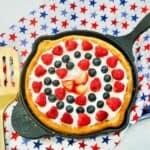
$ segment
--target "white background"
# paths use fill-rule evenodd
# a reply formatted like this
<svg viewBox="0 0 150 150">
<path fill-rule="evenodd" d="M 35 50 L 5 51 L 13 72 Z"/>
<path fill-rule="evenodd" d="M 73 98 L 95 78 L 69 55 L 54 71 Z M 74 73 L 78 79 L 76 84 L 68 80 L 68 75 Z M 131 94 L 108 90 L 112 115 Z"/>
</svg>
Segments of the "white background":
<svg viewBox="0 0 150 150">
<path fill-rule="evenodd" d="M 16 22 L 20 17 L 28 15 L 26 14 L 33 9 L 37 8 L 41 2 L 44 2 L 44 0 L 0 0 L 0 32 L 7 32 L 8 30 L 9 25 Z M 119 145 L 116 150 L 149 150 L 150 148 L 150 118 L 145 120 L 144 120 L 137 123 L 133 126 L 129 128 L 124 137 Z"/>
</svg>

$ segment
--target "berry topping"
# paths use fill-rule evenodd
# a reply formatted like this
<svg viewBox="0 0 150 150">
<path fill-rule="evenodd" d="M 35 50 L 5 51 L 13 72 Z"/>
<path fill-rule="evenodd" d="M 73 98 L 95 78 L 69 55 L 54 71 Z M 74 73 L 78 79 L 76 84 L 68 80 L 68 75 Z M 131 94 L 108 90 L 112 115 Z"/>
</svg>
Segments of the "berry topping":
<svg viewBox="0 0 150 150">
<path fill-rule="evenodd" d="M 62 58 L 62 61 L 65 63 L 69 62 L 70 58 L 68 55 L 64 55 Z"/>
<path fill-rule="evenodd" d="M 56 119 L 58 115 L 58 112 L 56 107 L 54 106 L 52 106 L 48 111 L 46 114 L 48 118 L 52 119 Z"/>
<path fill-rule="evenodd" d="M 74 97 L 72 95 L 68 95 L 66 99 L 68 103 L 73 103 L 74 101 Z"/>
<path fill-rule="evenodd" d="M 66 92 L 65 89 L 60 87 L 61 88 L 56 88 L 55 90 L 55 94 L 58 100 L 63 100 L 65 96 Z"/>
<path fill-rule="evenodd" d="M 91 59 L 92 58 L 92 54 L 88 53 L 86 53 L 85 56 L 86 59 Z"/>
<path fill-rule="evenodd" d="M 104 87 L 104 90 L 109 92 L 110 91 L 112 90 L 112 86 L 110 84 L 106 84 Z"/>
<path fill-rule="evenodd" d="M 32 88 L 35 93 L 41 92 L 40 91 L 42 87 L 42 82 L 34 81 L 32 83 Z"/>
<path fill-rule="evenodd" d="M 80 58 L 81 54 L 79 51 L 76 51 L 74 54 L 75 59 L 76 58 Z"/>
<path fill-rule="evenodd" d="M 79 95 L 84 95 L 87 91 L 87 87 L 86 86 L 81 84 L 82 85 L 79 85 L 75 87 L 75 92 Z"/>
<path fill-rule="evenodd" d="M 93 47 L 92 43 L 88 42 L 90 41 L 84 40 L 83 39 L 81 46 L 82 44 L 82 48 L 84 51 L 88 51 L 92 49 Z"/>
<path fill-rule="evenodd" d="M 61 61 L 57 60 L 58 61 L 55 61 L 54 65 L 56 68 L 60 68 L 62 64 Z"/>
<path fill-rule="evenodd" d="M 46 77 L 44 80 L 44 84 L 46 85 L 50 85 L 51 83 L 51 78 L 50 77 Z"/>
<path fill-rule="evenodd" d="M 89 113 L 93 113 L 95 111 L 95 107 L 93 105 L 89 105 L 87 108 L 87 112 Z"/>
<path fill-rule="evenodd" d="M 53 94 L 52 94 L 48 96 L 48 100 L 51 102 L 55 102 L 56 100 L 56 96 Z"/>
<path fill-rule="evenodd" d="M 61 69 L 57 69 L 56 72 L 57 76 L 62 79 L 66 76 L 68 72 L 67 69 L 63 68 L 59 68 Z"/>
<path fill-rule="evenodd" d="M 103 121 L 107 119 L 108 115 L 108 113 L 107 112 L 103 110 L 99 110 L 96 114 L 96 120 L 99 121 Z"/>
<path fill-rule="evenodd" d="M 99 66 L 101 64 L 101 60 L 98 58 L 94 58 L 93 61 L 92 61 L 95 66 Z"/>
<path fill-rule="evenodd" d="M 51 54 L 46 53 L 45 55 L 44 53 L 41 57 L 42 60 L 45 65 L 50 65 L 51 64 L 53 59 L 53 55 Z"/>
<path fill-rule="evenodd" d="M 92 91 L 96 92 L 100 90 L 101 86 L 101 82 L 99 78 L 97 77 L 95 78 L 91 81 L 90 88 Z"/>
<path fill-rule="evenodd" d="M 84 113 L 84 108 L 80 106 L 78 108 L 77 106 L 76 112 L 79 113 Z"/>
<path fill-rule="evenodd" d="M 67 40 L 65 43 L 65 46 L 68 51 L 71 51 L 76 49 L 78 45 L 76 41 L 71 40 Z"/>
<path fill-rule="evenodd" d="M 108 92 L 104 92 L 106 93 L 103 93 L 103 98 L 106 99 L 110 97 L 110 94 Z"/>
<path fill-rule="evenodd" d="M 91 102 L 96 100 L 96 95 L 94 93 L 90 93 L 88 96 L 89 101 L 91 101 Z"/>
<path fill-rule="evenodd" d="M 96 74 L 97 73 L 95 69 L 94 68 L 90 68 L 88 71 L 88 73 L 90 77 L 94 77 Z"/>
<path fill-rule="evenodd" d="M 100 101 L 97 101 L 97 106 L 98 108 L 102 108 L 104 106 L 104 102 L 102 100 L 98 100 Z"/>
<path fill-rule="evenodd" d="M 77 122 L 78 126 L 81 126 L 79 127 L 84 126 L 85 126 L 89 124 L 90 124 L 91 120 L 89 116 L 83 113 L 79 113 L 78 117 L 78 121 Z"/>
<path fill-rule="evenodd" d="M 46 88 L 45 87 L 44 92 L 46 95 L 50 95 L 52 91 L 50 88 Z"/>
<path fill-rule="evenodd" d="M 46 72 L 47 71 L 42 65 L 38 65 L 35 70 L 35 74 L 38 78 L 39 77 L 43 76 Z"/>
<path fill-rule="evenodd" d="M 96 46 L 95 49 L 95 56 L 98 57 L 103 57 L 108 55 L 108 50 L 105 48 L 100 46 Z"/>
<path fill-rule="evenodd" d="M 74 79 L 75 84 L 79 85 L 80 84 L 85 84 L 88 80 L 88 74 L 86 72 L 82 72 L 81 74 Z"/>
<path fill-rule="evenodd" d="M 111 97 L 107 99 L 106 102 L 109 107 L 112 111 L 116 111 L 121 105 L 121 100 L 119 98 L 115 97 Z"/>
<path fill-rule="evenodd" d="M 67 105 L 69 106 L 66 106 L 66 110 L 67 112 L 72 113 L 73 111 L 73 107 L 71 105 Z"/>
<path fill-rule="evenodd" d="M 72 124 L 73 123 L 73 119 L 71 115 L 69 114 L 71 113 L 66 112 L 62 115 L 61 120 L 62 122 L 68 124 Z"/>
<path fill-rule="evenodd" d="M 82 105 L 86 105 L 86 97 L 83 95 L 79 95 L 81 96 L 77 96 L 75 100 L 75 103 L 82 106 Z"/>
<path fill-rule="evenodd" d="M 74 81 L 72 80 L 64 80 L 66 81 L 62 81 L 62 84 L 64 88 L 68 91 L 72 91 L 74 87 Z"/>
<path fill-rule="evenodd" d="M 104 81 L 107 82 L 109 82 L 111 80 L 111 76 L 107 74 L 104 76 Z"/>
<path fill-rule="evenodd" d="M 59 45 L 55 47 L 54 47 L 52 51 L 53 54 L 59 56 L 61 56 L 63 52 L 63 47 Z"/>
<path fill-rule="evenodd" d="M 64 102 L 62 101 L 60 101 L 56 103 L 57 108 L 59 109 L 63 109 L 64 107 Z"/>
<path fill-rule="evenodd" d="M 73 62 L 69 62 L 66 64 L 66 68 L 69 70 L 73 69 L 74 65 L 74 63 Z"/>
<path fill-rule="evenodd" d="M 84 71 L 88 69 L 90 64 L 88 59 L 83 59 L 79 61 L 78 65 L 80 69 Z"/>
<path fill-rule="evenodd" d="M 39 106 L 44 107 L 46 104 L 46 95 L 43 93 L 41 93 L 37 96 L 36 101 L 36 102 Z"/>
<path fill-rule="evenodd" d="M 118 57 L 116 56 L 112 56 L 106 59 L 108 60 L 106 62 L 108 66 L 112 68 L 116 67 L 118 61 Z"/>
<path fill-rule="evenodd" d="M 102 66 L 101 69 L 102 73 L 107 73 L 108 71 L 108 67 L 106 66 Z"/>
<path fill-rule="evenodd" d="M 113 77 L 113 78 L 117 80 L 122 80 L 124 78 L 124 74 L 123 70 L 119 69 L 115 69 L 111 72 Z"/>
<path fill-rule="evenodd" d="M 60 80 L 53 80 L 52 82 L 53 86 L 58 86 L 60 84 L 59 81 Z"/>
<path fill-rule="evenodd" d="M 50 74 L 54 74 L 55 72 L 55 68 L 54 67 L 50 67 L 48 70 L 48 71 Z"/>
<path fill-rule="evenodd" d="M 125 86 L 124 85 L 124 84 L 118 81 L 117 80 L 114 84 L 114 91 L 117 92 L 122 92 L 123 91 Z"/>
</svg>

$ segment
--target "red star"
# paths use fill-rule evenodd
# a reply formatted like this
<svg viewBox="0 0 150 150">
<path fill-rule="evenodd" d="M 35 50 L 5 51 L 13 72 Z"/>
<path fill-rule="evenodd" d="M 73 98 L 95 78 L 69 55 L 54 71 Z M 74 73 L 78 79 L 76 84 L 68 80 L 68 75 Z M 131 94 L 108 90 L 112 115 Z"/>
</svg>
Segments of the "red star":
<svg viewBox="0 0 150 150">
<path fill-rule="evenodd" d="M 30 25 L 35 26 L 36 25 L 38 21 L 34 18 L 30 20 Z"/>
<path fill-rule="evenodd" d="M 16 37 L 15 33 L 11 34 L 9 34 L 9 40 L 14 41 L 16 40 L 17 36 Z"/>
<path fill-rule="evenodd" d="M 136 48 L 136 52 L 137 54 L 140 50 L 140 47 Z"/>
<path fill-rule="evenodd" d="M 145 46 L 144 44 L 144 49 L 149 51 L 150 49 L 150 44 L 146 44 Z"/>
<path fill-rule="evenodd" d="M 1 32 L 0 37 L 2 37 L 6 34 L 4 33 L 2 33 Z"/>
<path fill-rule="evenodd" d="M 93 22 L 95 23 L 91 23 L 91 28 L 93 29 L 97 29 L 98 25 L 97 22 Z"/>
<path fill-rule="evenodd" d="M 76 10 L 74 9 L 77 7 L 75 3 L 71 3 L 70 5 L 70 9 Z"/>
<path fill-rule="evenodd" d="M 12 148 L 10 149 L 12 150 L 18 150 L 16 146 Z"/>
<path fill-rule="evenodd" d="M 27 19 L 23 17 L 19 20 L 19 22 L 24 23 L 24 21 Z"/>
<path fill-rule="evenodd" d="M 82 19 L 84 20 L 81 20 L 81 24 L 82 26 L 86 26 L 87 22 L 86 19 Z"/>
<path fill-rule="evenodd" d="M 38 34 L 36 32 L 32 32 L 31 34 L 31 38 L 36 38 Z"/>
<path fill-rule="evenodd" d="M 99 148 L 97 144 L 96 144 L 92 146 L 91 145 L 92 150 L 100 150 L 100 146 Z"/>
<path fill-rule="evenodd" d="M 150 57 L 148 57 L 147 60 L 147 62 L 150 62 Z"/>
<path fill-rule="evenodd" d="M 3 120 L 6 121 L 9 116 L 8 115 L 6 111 L 3 115 Z"/>
<path fill-rule="evenodd" d="M 100 8 L 100 10 L 104 11 L 106 8 L 107 7 L 103 4 L 99 6 Z"/>
<path fill-rule="evenodd" d="M 85 141 L 83 141 L 79 143 L 79 148 L 86 149 L 84 148 L 88 145 L 83 142 Z"/>
<path fill-rule="evenodd" d="M 80 10 L 81 13 L 85 14 L 87 10 L 88 9 L 84 6 L 85 7 L 81 7 Z"/>
<path fill-rule="evenodd" d="M 147 83 L 148 89 L 150 89 L 150 83 Z"/>
<path fill-rule="evenodd" d="M 20 135 L 16 132 L 12 132 L 11 137 L 11 139 L 14 139 L 16 141 L 19 136 Z"/>
<path fill-rule="evenodd" d="M 139 76 L 139 82 L 143 80 L 144 79 L 144 75 L 140 75 L 142 76 Z"/>
<path fill-rule="evenodd" d="M 28 54 L 28 51 L 26 49 L 21 52 L 21 56 L 24 57 Z"/>
<path fill-rule="evenodd" d="M 130 5 L 130 10 L 134 10 L 138 7 L 134 4 L 136 3 Z"/>
<path fill-rule="evenodd" d="M 68 20 L 65 20 L 61 22 L 61 26 L 64 28 L 65 28 L 69 25 L 67 21 Z"/>
<path fill-rule="evenodd" d="M 149 10 L 147 6 L 143 6 L 145 7 L 141 7 L 141 12 L 143 13 L 147 13 L 148 9 Z"/>
<path fill-rule="evenodd" d="M 51 18 L 51 23 L 57 24 L 55 23 L 58 21 L 56 17 L 57 16 Z"/>
<path fill-rule="evenodd" d="M 114 143 L 116 144 L 114 145 L 119 146 L 117 145 L 121 142 L 119 141 Z"/>
<path fill-rule="evenodd" d="M 39 8 L 43 9 L 47 6 L 44 4 L 43 4 L 39 6 L 41 7 Z"/>
<path fill-rule="evenodd" d="M 118 22 L 115 18 L 114 20 L 111 20 L 112 25 L 116 26 Z"/>
<path fill-rule="evenodd" d="M 8 131 L 6 127 L 4 127 L 4 133 L 8 132 Z"/>
<path fill-rule="evenodd" d="M 136 112 L 136 108 L 138 108 L 138 106 L 136 104 L 132 106 L 132 111 Z"/>
<path fill-rule="evenodd" d="M 54 11 L 58 8 L 55 4 L 51 4 L 50 6 L 50 10 Z"/>
<path fill-rule="evenodd" d="M 141 90 L 142 86 L 142 84 L 139 84 L 138 86 L 138 90 Z"/>
<path fill-rule="evenodd" d="M 136 121 L 140 118 L 139 117 L 137 114 L 137 113 L 133 116 L 132 121 Z"/>
<path fill-rule="evenodd" d="M 127 29 L 129 25 L 126 21 L 122 23 L 122 28 Z"/>
<path fill-rule="evenodd" d="M 115 132 L 114 135 L 119 136 L 120 136 L 120 132 Z"/>
<path fill-rule="evenodd" d="M 54 150 L 51 145 L 50 146 L 45 149 L 47 150 Z"/>
<path fill-rule="evenodd" d="M 115 14 L 118 9 L 114 6 L 110 8 L 110 12 Z"/>
</svg>

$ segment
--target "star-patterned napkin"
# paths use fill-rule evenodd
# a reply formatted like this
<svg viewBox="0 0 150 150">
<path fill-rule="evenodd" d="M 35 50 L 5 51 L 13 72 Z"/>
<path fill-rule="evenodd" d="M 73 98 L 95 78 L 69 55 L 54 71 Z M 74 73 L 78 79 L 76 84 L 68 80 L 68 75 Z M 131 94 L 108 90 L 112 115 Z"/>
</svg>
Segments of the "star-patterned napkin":
<svg viewBox="0 0 150 150">
<path fill-rule="evenodd" d="M 104 34 L 110 34 L 116 36 L 118 36 L 126 34 L 133 30 L 134 28 L 139 22 L 150 10 L 150 0 L 145 0 L 99 0 L 47 0 L 46 2 L 40 5 L 38 9 L 33 9 L 28 15 L 19 19 L 17 23 L 11 25 L 9 29 L 8 33 L 0 33 L 0 46 L 10 46 L 16 48 L 18 51 L 20 59 L 20 65 L 22 69 L 26 59 L 31 52 L 32 44 L 37 37 L 41 35 L 49 35 L 56 34 L 63 31 L 82 29 L 92 30 Z M 11 117 L 12 111 L 16 103 L 16 102 L 9 106 L 4 115 L 4 121 L 6 141 L 6 149 L 9 150 L 66 150 L 74 149 L 77 150 L 110 150 L 114 149 L 119 143 L 125 132 L 126 131 L 112 133 L 90 138 L 85 139 L 65 138 L 60 136 L 44 138 L 37 139 L 33 140 L 22 137 L 13 129 L 11 122 Z M 150 107 L 150 38 L 150 30 L 147 30 L 136 40 L 133 47 L 133 51 L 135 56 L 135 62 L 138 70 L 139 82 L 139 91 L 137 97 L 136 103 L 133 107 L 130 117 L 130 124 L 134 124 L 135 122 L 139 120 L 142 115 L 146 114 L 146 108 Z"/>
</svg>

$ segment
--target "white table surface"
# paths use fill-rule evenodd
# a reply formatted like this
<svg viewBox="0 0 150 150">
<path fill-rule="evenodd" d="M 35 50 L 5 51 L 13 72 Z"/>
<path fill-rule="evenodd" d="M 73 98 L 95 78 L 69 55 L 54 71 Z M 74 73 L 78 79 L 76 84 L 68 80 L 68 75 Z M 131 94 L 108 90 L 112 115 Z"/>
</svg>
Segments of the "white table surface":
<svg viewBox="0 0 150 150">
<path fill-rule="evenodd" d="M 25 16 L 27 15 L 27 11 L 28 12 L 34 8 L 38 7 L 38 5 L 42 2 L 44 2 L 44 0 L 0 0 L 0 32 L 7 32 L 8 28 L 11 23 L 15 23 L 20 17 Z M 124 137 L 119 145 L 116 149 L 117 150 L 149 150 L 150 148 L 150 119 L 146 119 L 137 123 L 133 126 L 129 128 Z M 4 15 L 5 13 L 5 17 L 3 17 Z"/>
</svg>

